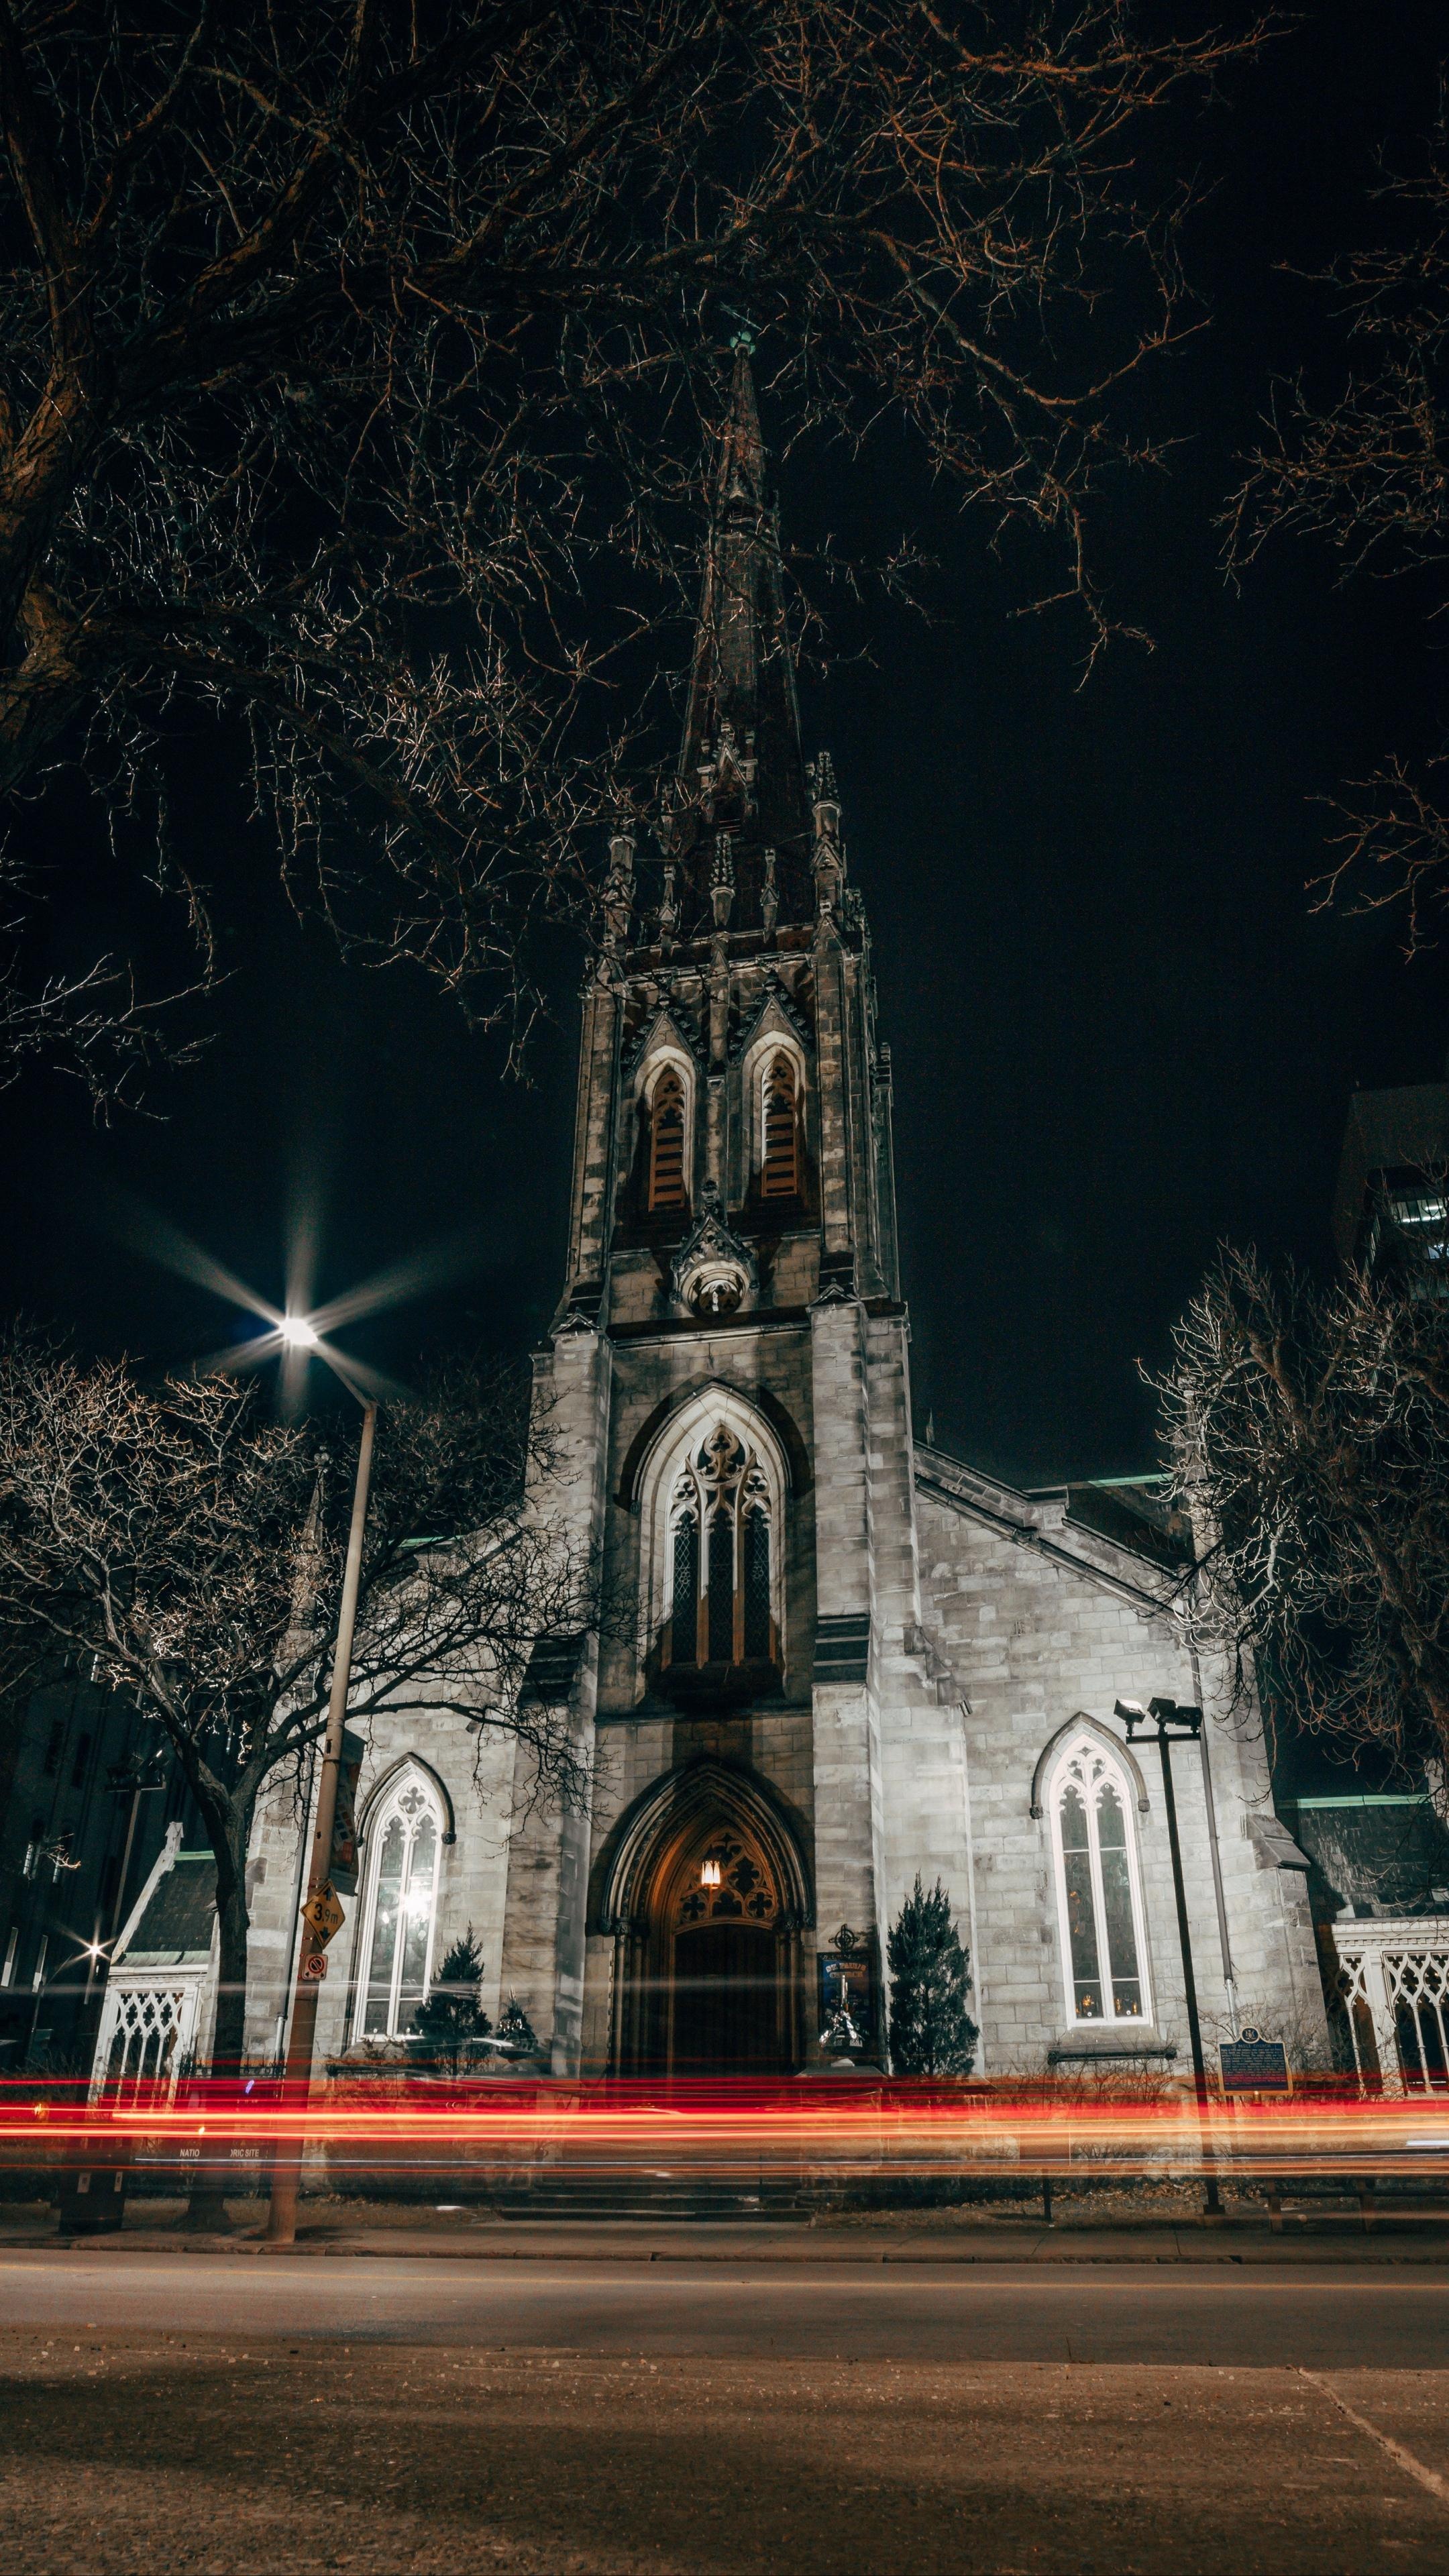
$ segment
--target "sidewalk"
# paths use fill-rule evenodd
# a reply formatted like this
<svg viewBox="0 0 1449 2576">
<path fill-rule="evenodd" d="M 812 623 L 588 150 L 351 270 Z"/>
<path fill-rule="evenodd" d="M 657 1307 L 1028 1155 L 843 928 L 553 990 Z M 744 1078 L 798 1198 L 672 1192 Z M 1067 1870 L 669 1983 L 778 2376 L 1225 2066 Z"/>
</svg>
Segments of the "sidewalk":
<svg viewBox="0 0 1449 2576">
<path fill-rule="evenodd" d="M 1367 2229 L 1356 2209 L 1316 2210 L 1306 2220 L 1289 2211 L 1282 2234 L 1271 2231 L 1267 2209 L 1241 2204 L 1220 2222 L 1198 2223 L 1165 2216 L 1100 2220 L 1062 2195 L 1050 2229 L 1039 2216 L 1007 2219 L 969 2215 L 958 2225 L 925 2224 L 908 2212 L 867 2218 L 651 2222 L 635 2219 L 502 2219 L 487 2211 L 387 2208 L 303 2203 L 294 2255 L 308 2257 L 708 2264 L 815 2263 L 853 2266 L 1014 2264 L 1161 2265 L 1449 2264 L 1449 2215 L 1378 2213 Z M 177 2253 L 277 2259 L 262 2242 L 263 2215 L 255 2200 L 230 2203 L 233 2232 L 222 2237 L 184 2230 L 181 2203 L 131 2203 L 119 2234 L 62 2240 L 54 2211 L 40 2204 L 0 2205 L 0 2252 Z"/>
</svg>

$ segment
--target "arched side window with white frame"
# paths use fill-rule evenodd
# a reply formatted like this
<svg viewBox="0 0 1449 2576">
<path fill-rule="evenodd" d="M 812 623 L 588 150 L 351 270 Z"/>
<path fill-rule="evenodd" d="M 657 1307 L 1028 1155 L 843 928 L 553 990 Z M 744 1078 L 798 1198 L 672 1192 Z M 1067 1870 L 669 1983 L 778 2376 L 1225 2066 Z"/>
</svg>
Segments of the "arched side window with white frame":
<svg viewBox="0 0 1449 2576">
<path fill-rule="evenodd" d="M 434 1783 L 418 1764 L 407 1763 L 388 1786 L 367 1824 L 353 2038 L 405 2038 L 427 1993 L 431 1977 L 441 1852 L 445 1825 L 441 1801 Z"/>
<path fill-rule="evenodd" d="M 1144 1917 L 1130 1782 L 1103 1737 L 1086 1730 L 1068 1742 L 1054 1766 L 1047 1806 L 1052 1832 L 1067 2013 L 1073 2024 L 1135 2025 L 1150 2017 Z"/>
</svg>

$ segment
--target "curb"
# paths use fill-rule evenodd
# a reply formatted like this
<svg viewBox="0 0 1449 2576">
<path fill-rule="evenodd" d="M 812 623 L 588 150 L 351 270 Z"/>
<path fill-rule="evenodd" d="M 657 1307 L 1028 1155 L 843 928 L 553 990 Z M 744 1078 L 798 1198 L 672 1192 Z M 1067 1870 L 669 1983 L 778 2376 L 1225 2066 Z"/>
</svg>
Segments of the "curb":
<svg viewBox="0 0 1449 2576">
<path fill-rule="evenodd" d="M 882 2268 L 892 2265 L 925 2269 L 1029 2266 L 1046 2272 L 1066 2268 L 1231 2268 L 1296 2272 L 1325 2265 L 1356 2268 L 1449 2267 L 1449 2247 L 1405 2250 L 1377 2244 L 1369 2251 L 1358 2238 L 1350 2246 L 1323 2240 L 1291 2257 L 1278 2245 L 1234 2251 L 1218 2247 L 1196 2251 L 1119 2248 L 1105 2252 L 1054 2245 L 925 2250 L 866 2249 L 803 2253 L 783 2248 L 564 2247 L 487 2245 L 412 2245 L 302 2244 L 274 2248 L 256 2239 L 179 2242 L 169 2238 L 109 2237 L 0 2240 L 0 2255 L 105 2251 L 118 2256 L 167 2254 L 208 2259 L 387 2261 L 446 2261 L 565 2264 L 582 2267 L 653 2266 L 764 2268 L 779 2266 Z"/>
</svg>

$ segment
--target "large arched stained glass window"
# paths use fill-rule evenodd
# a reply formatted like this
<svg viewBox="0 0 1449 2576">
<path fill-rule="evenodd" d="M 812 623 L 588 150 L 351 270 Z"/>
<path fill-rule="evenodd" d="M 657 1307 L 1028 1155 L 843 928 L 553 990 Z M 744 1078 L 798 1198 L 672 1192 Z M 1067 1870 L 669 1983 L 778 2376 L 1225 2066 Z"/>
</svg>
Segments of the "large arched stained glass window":
<svg viewBox="0 0 1449 2576">
<path fill-rule="evenodd" d="M 435 1788 L 422 1771 L 410 1765 L 403 1770 L 368 1824 L 355 2036 L 393 2039 L 409 2033 L 430 1981 L 443 1825 L 442 1809 Z"/>
<path fill-rule="evenodd" d="M 757 1454 L 723 1422 L 688 1457 L 674 1480 L 670 1511 L 668 1613 L 665 1630 L 665 1661 L 673 1665 L 738 1664 L 743 1661 L 778 1661 L 779 1645 L 774 1599 L 776 1533 L 770 1481 Z"/>
<path fill-rule="evenodd" d="M 1073 2022 L 1114 2024 L 1142 2021 L 1149 2011 L 1141 1892 L 1129 1789 L 1125 1774 L 1102 1739 L 1085 1733 L 1067 1748 L 1055 1771 L 1050 1806 L 1054 1839 L 1067 2006 Z"/>
</svg>

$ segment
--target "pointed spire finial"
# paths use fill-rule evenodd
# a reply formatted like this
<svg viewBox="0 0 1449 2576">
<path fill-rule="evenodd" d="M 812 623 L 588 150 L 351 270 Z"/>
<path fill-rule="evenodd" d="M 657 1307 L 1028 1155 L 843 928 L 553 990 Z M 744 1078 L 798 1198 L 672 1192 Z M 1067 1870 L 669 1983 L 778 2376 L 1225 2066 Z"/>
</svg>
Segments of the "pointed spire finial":
<svg viewBox="0 0 1449 2576">
<path fill-rule="evenodd" d="M 735 353 L 729 405 L 719 459 L 716 492 L 719 507 L 744 503 L 757 510 L 764 501 L 765 481 L 764 445 L 750 360 L 753 344 L 748 334 L 742 333 L 732 343 Z"/>
</svg>

